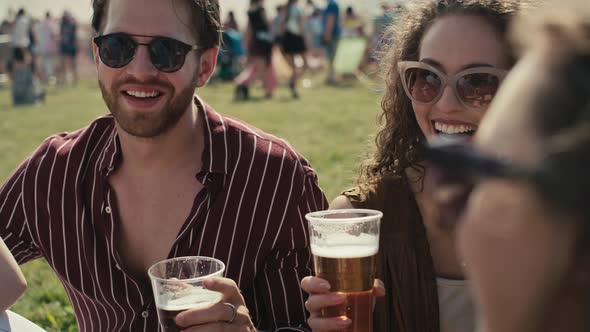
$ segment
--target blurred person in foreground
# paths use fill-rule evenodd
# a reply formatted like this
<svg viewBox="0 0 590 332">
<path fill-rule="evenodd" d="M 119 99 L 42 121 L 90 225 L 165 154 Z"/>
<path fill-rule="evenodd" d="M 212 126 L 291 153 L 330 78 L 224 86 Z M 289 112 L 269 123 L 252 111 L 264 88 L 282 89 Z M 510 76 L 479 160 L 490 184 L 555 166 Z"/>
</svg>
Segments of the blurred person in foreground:
<svg viewBox="0 0 590 332">
<path fill-rule="evenodd" d="M 424 159 L 424 147 L 431 141 L 439 139 L 458 140 L 469 140 L 476 131 L 504 76 L 514 63 L 513 51 L 507 42 L 507 25 L 520 10 L 522 1 L 508 0 L 431 1 L 425 0 L 411 3 L 398 23 L 389 27 L 386 40 L 396 40 L 395 44 L 387 45 L 387 52 L 382 62 L 386 88 L 382 103 L 382 125 L 377 134 L 375 155 L 362 164 L 357 187 L 346 191 L 332 202 L 331 209 L 354 208 L 376 209 L 383 212 L 378 254 L 376 259 L 377 275 L 385 287 L 375 286 L 375 294 L 386 295 L 377 300 L 374 315 L 374 331 L 417 331 L 472 332 L 475 325 L 475 316 L 469 282 L 465 278 L 462 258 L 456 255 L 454 234 L 440 225 L 430 197 L 425 194 L 423 184 L 432 174 Z M 302 287 L 311 294 L 306 305 L 311 314 L 309 324 L 316 331 L 330 331 L 351 325 L 354 317 L 322 318 L 321 309 L 342 303 L 344 297 L 329 292 L 330 284 L 316 277 L 309 277 L 302 280 Z"/>
<path fill-rule="evenodd" d="M 523 56 L 509 76 L 495 99 L 475 138 L 474 147 L 441 145 L 433 149 L 433 164 L 439 170 L 438 185 L 435 194 L 439 201 L 448 226 L 457 228 L 459 254 L 464 258 L 481 320 L 479 331 L 492 332 L 581 332 L 590 330 L 590 206 L 588 202 L 590 183 L 590 88 L 590 12 L 586 1 L 550 1 L 544 10 L 531 16 L 515 29 L 519 44 L 525 45 Z"/>
<path fill-rule="evenodd" d="M 147 272 L 151 265 L 166 258 L 201 255 L 218 258 L 226 264 L 226 278 L 207 279 L 204 287 L 224 294 L 221 302 L 185 311 L 177 316 L 176 324 L 187 331 L 245 331 L 264 330 L 299 331 L 306 328 L 305 297 L 299 286 L 299 279 L 311 274 L 311 259 L 304 216 L 308 211 L 326 208 L 327 202 L 317 183 L 316 174 L 307 161 L 284 141 L 237 120 L 218 113 L 194 92 L 207 83 L 215 68 L 221 32 L 218 1 L 213 0 L 94 0 L 92 25 L 97 35 L 93 44 L 98 80 L 104 101 L 111 114 L 97 119 L 81 130 L 51 136 L 12 174 L 0 189 L 0 236 L 20 264 L 43 256 L 59 277 L 72 303 L 80 331 L 158 331 L 157 310 Z"/>
</svg>

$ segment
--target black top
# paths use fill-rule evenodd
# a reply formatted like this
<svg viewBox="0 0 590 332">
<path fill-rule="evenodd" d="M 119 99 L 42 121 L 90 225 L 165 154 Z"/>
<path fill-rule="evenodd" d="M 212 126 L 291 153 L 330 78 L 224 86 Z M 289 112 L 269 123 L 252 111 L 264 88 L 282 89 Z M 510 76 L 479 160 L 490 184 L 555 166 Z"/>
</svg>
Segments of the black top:
<svg viewBox="0 0 590 332">
<path fill-rule="evenodd" d="M 258 6 L 251 8 L 248 12 L 248 16 L 250 24 L 254 34 L 261 32 L 269 32 L 269 26 L 264 17 L 264 11 L 265 11 L 263 6 Z"/>
</svg>

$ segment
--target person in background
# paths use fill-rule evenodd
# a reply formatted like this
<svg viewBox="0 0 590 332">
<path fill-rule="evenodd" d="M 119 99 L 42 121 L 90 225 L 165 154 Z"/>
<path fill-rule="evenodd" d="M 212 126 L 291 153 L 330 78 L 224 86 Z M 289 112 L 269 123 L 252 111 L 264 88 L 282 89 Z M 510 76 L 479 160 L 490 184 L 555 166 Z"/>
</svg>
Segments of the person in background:
<svg viewBox="0 0 590 332">
<path fill-rule="evenodd" d="M 366 37 L 364 29 L 364 22 L 362 18 L 355 12 L 352 6 L 347 6 L 344 17 L 342 23 L 342 38 L 359 37 Z"/>
<path fill-rule="evenodd" d="M 0 275 L 0 300 L 0 314 L 10 308 L 25 291 L 27 287 L 27 284 L 23 274 L 14 258 L 1 237 L 0 239 L 0 268 L 3 272 Z"/>
<path fill-rule="evenodd" d="M 31 19 L 26 13 L 25 8 L 20 8 L 17 13 L 12 31 L 12 41 L 13 49 L 26 49 L 30 51 L 31 45 Z"/>
<path fill-rule="evenodd" d="M 307 0 L 306 3 L 307 7 L 309 8 L 309 12 L 313 14 L 313 13 L 317 11 L 321 11 L 321 9 L 315 4 L 314 0 Z"/>
<path fill-rule="evenodd" d="M 387 27 L 394 23 L 401 10 L 399 5 L 394 6 L 384 3 L 380 6 L 382 11 L 380 15 L 374 18 L 373 25 L 373 29 L 367 48 L 361 67 L 371 66 L 373 65 L 377 66 L 379 61 L 379 55 L 383 52 L 383 47 L 386 42 L 383 40 Z"/>
<path fill-rule="evenodd" d="M 272 59 L 273 39 L 270 30 L 270 24 L 263 4 L 263 0 L 251 0 L 250 7 L 248 11 L 248 25 L 245 38 L 247 45 L 248 58 L 246 67 L 242 72 L 235 80 L 236 87 L 235 96 L 236 100 L 247 100 L 249 97 L 249 87 L 258 77 L 263 79 L 265 94 L 265 98 L 270 99 L 277 85 L 277 81 L 273 66 Z"/>
<path fill-rule="evenodd" d="M 11 59 L 13 51 L 11 43 L 12 28 L 12 24 L 5 18 L 0 24 L 0 88 L 2 88 L 7 81 L 7 65 Z"/>
<path fill-rule="evenodd" d="M 34 60 L 30 51 L 26 48 L 14 48 L 13 55 L 11 60 L 8 65 L 9 75 L 12 82 L 12 99 L 15 106 L 31 105 L 44 100 L 45 94 L 43 90 L 39 88 L 35 81 L 35 75 L 33 62 Z"/>
<path fill-rule="evenodd" d="M 270 31 L 274 44 L 278 45 L 280 47 L 281 43 L 282 31 L 281 32 L 282 27 L 282 23 L 284 14 L 285 5 L 279 5 L 275 7 L 276 13 L 271 22 Z"/>
<path fill-rule="evenodd" d="M 523 48 L 522 56 L 496 97 L 477 134 L 473 146 L 450 145 L 436 149 L 443 158 L 454 162 L 431 161 L 439 175 L 434 187 L 441 210 L 453 220 L 449 227 L 456 228 L 459 255 L 463 257 L 481 319 L 478 332 L 575 332 L 590 331 L 590 217 L 590 206 L 587 201 L 590 194 L 590 87 L 590 10 L 585 0 L 550 1 L 540 10 L 526 17 L 515 27 L 516 43 Z"/>
<path fill-rule="evenodd" d="M 232 30 L 239 31 L 239 28 L 233 11 L 229 11 L 227 17 L 227 18 L 223 25 L 225 31 L 226 30 Z"/>
<path fill-rule="evenodd" d="M 319 72 L 323 69 L 325 60 L 325 54 L 322 42 L 323 35 L 322 18 L 322 9 L 317 8 L 312 2 L 311 11 L 306 20 L 305 25 L 306 36 L 308 36 L 310 41 L 307 57 L 308 67 L 312 74 L 315 74 Z M 311 87 L 311 80 L 304 80 L 303 83 L 304 87 Z"/>
<path fill-rule="evenodd" d="M 56 74 L 55 70 L 58 58 L 58 48 L 59 36 L 57 24 L 53 19 L 50 12 L 47 12 L 43 21 L 36 25 L 35 32 L 38 41 L 36 49 L 36 52 L 38 56 L 39 64 L 39 70 L 41 81 L 45 84 L 56 81 L 55 73 Z"/>
<path fill-rule="evenodd" d="M 288 84 L 293 98 L 299 98 L 299 94 L 297 91 L 297 82 L 307 67 L 307 61 L 305 55 L 308 48 L 308 44 L 305 32 L 305 16 L 298 4 L 298 0 L 289 0 L 283 12 L 281 31 L 281 48 L 284 56 L 291 69 L 291 76 Z M 296 57 L 300 57 L 303 63 L 301 71 L 296 64 Z"/>
<path fill-rule="evenodd" d="M 78 51 L 77 30 L 77 22 L 67 9 L 63 14 L 60 25 L 60 43 L 61 77 L 60 84 L 67 84 L 69 75 L 71 75 L 75 85 L 78 81 L 78 72 L 77 59 L 76 59 Z"/>
<path fill-rule="evenodd" d="M 431 175 L 431 170 L 424 159 L 424 148 L 429 142 L 440 139 L 457 140 L 469 140 L 476 131 L 503 78 L 514 62 L 513 49 L 508 45 L 507 26 L 526 2 L 519 0 L 473 0 L 442 2 L 424 0 L 409 3 L 405 13 L 396 24 L 389 27 L 386 40 L 396 40 L 396 44 L 389 44 L 382 63 L 386 87 L 382 101 L 382 125 L 377 133 L 375 154 L 361 165 L 357 187 L 344 192 L 332 202 L 331 209 L 354 208 L 376 209 L 383 212 L 378 254 L 376 259 L 377 273 L 385 288 L 376 287 L 375 294 L 387 294 L 377 300 L 374 312 L 375 331 L 394 331 L 473 332 L 475 325 L 475 312 L 470 292 L 470 283 L 465 279 L 463 259 L 456 255 L 454 233 L 441 225 L 432 200 L 423 189 Z M 321 318 L 320 313 L 323 308 L 343 302 L 343 297 L 329 292 L 325 281 L 315 277 L 309 277 L 302 280 L 302 287 L 311 294 L 306 306 L 312 315 L 308 321 L 314 331 L 326 331 L 351 325 L 353 318 Z"/>
<path fill-rule="evenodd" d="M 339 6 L 336 0 L 328 0 L 327 5 L 323 12 L 322 20 L 323 32 L 322 44 L 324 45 L 326 57 L 328 62 L 328 66 L 326 84 L 331 85 L 336 84 L 334 68 L 334 60 L 335 58 L 339 40 L 341 35 L 341 28 L 340 11 Z"/>
</svg>

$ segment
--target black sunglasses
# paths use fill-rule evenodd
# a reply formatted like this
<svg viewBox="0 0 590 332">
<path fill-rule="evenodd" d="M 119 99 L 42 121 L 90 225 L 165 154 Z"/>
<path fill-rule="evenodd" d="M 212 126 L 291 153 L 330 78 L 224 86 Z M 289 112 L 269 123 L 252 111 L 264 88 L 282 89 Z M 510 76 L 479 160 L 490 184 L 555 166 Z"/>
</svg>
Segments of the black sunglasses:
<svg viewBox="0 0 590 332">
<path fill-rule="evenodd" d="M 162 72 L 171 73 L 180 70 L 184 64 L 186 55 L 193 50 L 198 50 L 198 46 L 194 45 L 190 45 L 172 38 L 155 36 L 134 35 L 123 33 L 114 33 L 100 36 L 94 38 L 94 42 L 98 48 L 98 53 L 101 60 L 106 66 L 113 68 L 120 68 L 125 66 L 131 62 L 135 56 L 139 45 L 147 46 L 151 61 L 155 68 Z M 132 37 L 143 37 L 154 38 L 148 43 L 139 43 Z"/>
<path fill-rule="evenodd" d="M 508 179 L 535 181 L 540 176 L 539 171 L 526 169 L 507 160 L 498 159 L 484 154 L 474 149 L 472 145 L 467 142 L 451 141 L 441 141 L 432 142 L 425 150 L 425 158 L 433 164 L 431 165 L 451 177 L 459 177 L 464 179 L 464 181 L 475 182 L 487 178 L 510 178 Z"/>
<path fill-rule="evenodd" d="M 542 192 L 545 193 L 545 186 L 542 180 L 546 178 L 540 171 L 524 168 L 509 161 L 496 158 L 484 154 L 474 149 L 472 145 L 466 142 L 435 141 L 425 148 L 425 159 L 430 162 L 429 166 L 432 170 L 430 186 L 436 190 L 442 187 L 451 188 L 452 194 L 437 202 L 440 215 L 440 225 L 452 229 L 458 221 L 472 191 L 480 180 L 495 178 L 502 178 L 531 183 Z"/>
<path fill-rule="evenodd" d="M 571 168 L 566 167 L 571 160 L 558 153 L 553 153 L 546 155 L 538 168 L 528 168 L 511 162 L 486 155 L 478 151 L 469 143 L 436 141 L 425 148 L 425 159 L 429 161 L 434 175 L 433 186 L 450 185 L 460 189 L 448 203 L 441 207 L 441 213 L 444 219 L 443 223 L 453 224 L 458 218 L 471 192 L 477 183 L 485 179 L 500 178 L 518 181 L 523 181 L 533 185 L 537 192 L 550 202 L 565 210 L 590 216 L 590 209 L 587 204 L 588 186 L 584 184 L 583 179 L 569 180 L 570 176 L 565 176 L 560 172 L 567 172 Z"/>
</svg>

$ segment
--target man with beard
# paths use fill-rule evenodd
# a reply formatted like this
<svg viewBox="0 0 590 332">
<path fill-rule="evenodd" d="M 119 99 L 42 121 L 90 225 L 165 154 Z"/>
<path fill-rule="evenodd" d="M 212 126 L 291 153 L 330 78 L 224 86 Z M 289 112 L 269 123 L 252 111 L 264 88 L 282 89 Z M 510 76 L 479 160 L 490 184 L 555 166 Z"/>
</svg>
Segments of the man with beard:
<svg viewBox="0 0 590 332">
<path fill-rule="evenodd" d="M 155 331 L 159 329 L 156 309 L 146 271 L 154 263 L 167 258 L 198 255 L 216 257 L 226 264 L 226 278 L 209 280 L 204 287 L 223 293 L 222 302 L 179 314 L 175 324 L 191 331 L 305 330 L 304 296 L 299 287 L 299 280 L 311 272 L 305 215 L 308 211 L 326 208 L 326 200 L 317 183 L 316 174 L 307 162 L 284 141 L 236 120 L 220 114 L 194 94 L 194 90 L 204 86 L 214 70 L 220 37 L 219 6 L 217 0 L 93 0 L 93 27 L 96 31 L 93 47 L 101 92 L 111 115 L 100 118 L 79 131 L 51 136 L 17 169 L 0 190 L 0 236 L 20 264 L 41 257 L 46 258 L 62 282 L 71 301 L 81 331 Z"/>
</svg>

